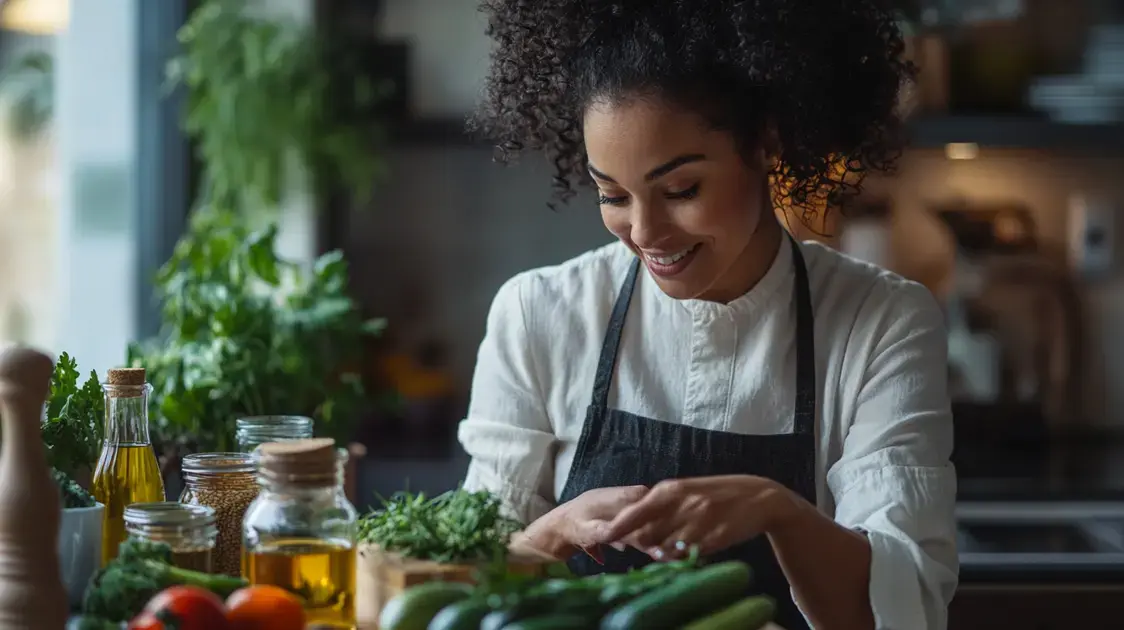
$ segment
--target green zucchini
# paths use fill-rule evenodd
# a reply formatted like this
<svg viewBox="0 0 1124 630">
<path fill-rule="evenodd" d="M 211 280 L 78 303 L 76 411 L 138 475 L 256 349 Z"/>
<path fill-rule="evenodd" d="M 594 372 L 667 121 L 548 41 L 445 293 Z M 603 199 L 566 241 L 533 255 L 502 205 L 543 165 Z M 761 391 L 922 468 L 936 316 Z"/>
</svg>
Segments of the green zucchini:
<svg viewBox="0 0 1124 630">
<path fill-rule="evenodd" d="M 477 630 L 482 620 L 492 609 L 486 600 L 474 599 L 466 599 L 451 604 L 441 609 L 435 617 L 428 623 L 427 630 Z"/>
<path fill-rule="evenodd" d="M 773 619 L 776 611 L 776 603 L 774 599 L 766 595 L 760 595 L 747 598 L 718 612 L 688 624 L 682 630 L 758 630 Z"/>
<path fill-rule="evenodd" d="M 384 607 L 380 614 L 378 623 L 381 630 L 425 630 L 433 618 L 446 606 L 468 598 L 472 592 L 472 587 L 466 584 L 450 582 L 428 582 L 410 588 L 390 600 Z"/>
<path fill-rule="evenodd" d="M 601 630 L 660 630 L 677 628 L 696 619 L 700 616 L 725 607 L 744 596 L 752 581 L 752 572 L 744 562 L 732 561 L 712 565 L 691 573 L 679 576 L 671 583 L 648 592 L 612 610 L 600 623 Z"/>
<path fill-rule="evenodd" d="M 586 630 L 592 628 L 596 628 L 597 622 L 595 618 L 579 614 L 559 614 L 526 618 L 505 626 L 503 630 Z"/>
</svg>

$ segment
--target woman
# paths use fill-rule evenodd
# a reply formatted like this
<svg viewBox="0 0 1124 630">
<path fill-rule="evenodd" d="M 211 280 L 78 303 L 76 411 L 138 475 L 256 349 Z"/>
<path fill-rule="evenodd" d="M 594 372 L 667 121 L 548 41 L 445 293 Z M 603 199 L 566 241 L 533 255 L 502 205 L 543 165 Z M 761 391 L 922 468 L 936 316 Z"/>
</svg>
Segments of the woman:
<svg viewBox="0 0 1124 630">
<path fill-rule="evenodd" d="M 739 558 L 754 566 L 757 590 L 777 597 L 783 627 L 942 629 L 957 579 L 950 410 L 946 387 L 946 338 L 939 306 L 921 286 L 813 243 L 796 243 L 776 221 L 774 203 L 805 218 L 854 189 L 864 172 L 889 169 L 897 155 L 895 105 L 899 86 L 911 75 L 892 13 L 878 0 L 488 0 L 484 4 L 496 46 L 477 129 L 495 138 L 505 159 L 523 150 L 542 150 L 554 164 L 559 197 L 567 200 L 581 181 L 596 185 L 604 225 L 620 241 L 556 266 L 523 272 L 502 286 L 491 308 L 460 440 L 472 458 L 465 486 L 493 490 L 527 526 L 524 541 L 569 562 L 578 573 L 617 571 L 680 554 L 695 545 L 715 559 Z"/>
</svg>

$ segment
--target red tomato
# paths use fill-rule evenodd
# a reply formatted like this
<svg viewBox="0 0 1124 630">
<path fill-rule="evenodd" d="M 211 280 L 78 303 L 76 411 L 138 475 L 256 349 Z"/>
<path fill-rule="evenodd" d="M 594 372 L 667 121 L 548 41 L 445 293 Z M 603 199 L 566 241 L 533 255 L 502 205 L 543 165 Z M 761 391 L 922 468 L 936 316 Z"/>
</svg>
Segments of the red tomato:
<svg viewBox="0 0 1124 630">
<path fill-rule="evenodd" d="M 128 625 L 128 630 L 165 630 L 164 623 L 151 614 L 147 613 L 143 613 L 132 620 Z"/>
<path fill-rule="evenodd" d="M 257 585 L 238 590 L 227 598 L 228 618 L 231 625 L 230 630 L 304 630 L 306 621 L 305 615 L 300 599 L 282 588 L 269 585 Z"/>
<path fill-rule="evenodd" d="M 197 587 L 183 586 L 175 586 L 164 590 L 151 599 L 140 616 L 129 625 L 130 630 L 163 630 L 167 627 L 173 627 L 179 630 L 230 630 L 230 625 L 225 614 L 225 610 L 222 600 L 212 592 Z"/>
</svg>

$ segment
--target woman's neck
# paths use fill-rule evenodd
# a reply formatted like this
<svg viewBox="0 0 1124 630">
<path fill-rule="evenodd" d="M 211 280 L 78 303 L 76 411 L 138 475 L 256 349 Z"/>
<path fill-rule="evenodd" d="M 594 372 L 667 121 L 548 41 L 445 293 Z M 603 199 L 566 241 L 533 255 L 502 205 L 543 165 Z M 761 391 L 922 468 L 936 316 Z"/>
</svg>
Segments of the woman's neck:
<svg viewBox="0 0 1124 630">
<path fill-rule="evenodd" d="M 768 272 L 776 258 L 783 239 L 784 231 L 772 211 L 763 214 L 760 224 L 741 254 L 723 277 L 702 295 L 698 299 L 724 303 L 728 303 L 744 295 L 754 288 Z"/>
</svg>

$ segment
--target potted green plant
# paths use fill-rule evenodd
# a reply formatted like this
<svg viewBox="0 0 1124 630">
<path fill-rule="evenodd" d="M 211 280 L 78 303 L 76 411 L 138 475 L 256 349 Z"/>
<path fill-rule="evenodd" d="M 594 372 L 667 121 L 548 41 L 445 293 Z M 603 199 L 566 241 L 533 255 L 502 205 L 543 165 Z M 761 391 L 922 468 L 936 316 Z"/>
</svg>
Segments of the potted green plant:
<svg viewBox="0 0 1124 630">
<path fill-rule="evenodd" d="M 241 416 L 295 414 L 313 416 L 317 433 L 344 441 L 350 438 L 355 417 L 366 399 L 363 381 L 353 368 L 362 360 L 364 343 L 382 331 L 383 320 L 364 318 L 347 291 L 347 268 L 340 252 L 332 252 L 319 257 L 310 268 L 282 259 L 276 251 L 277 228 L 274 224 L 256 232 L 232 212 L 196 211 L 189 230 L 157 278 L 165 330 L 159 338 L 130 347 L 129 363 L 146 368 L 153 387 L 153 431 L 165 444 L 178 443 L 185 450 L 225 451 L 235 449 L 235 420 Z"/>
<path fill-rule="evenodd" d="M 95 501 L 89 490 L 92 472 L 101 451 L 105 418 L 104 395 L 96 373 L 92 371 L 84 382 L 80 382 L 80 374 L 75 360 L 64 352 L 56 361 L 41 429 L 42 438 L 47 452 L 47 459 L 61 494 L 62 508 L 58 545 L 62 576 L 72 606 L 77 605 L 90 578 L 100 566 L 101 557 L 103 505 Z"/>
<path fill-rule="evenodd" d="M 166 473 L 178 467 L 176 455 L 193 450 L 232 450 L 237 416 L 307 414 L 316 420 L 316 433 L 345 440 L 366 394 L 354 366 L 362 360 L 364 341 L 378 334 L 383 322 L 364 318 L 347 292 L 347 268 L 340 252 L 330 252 L 309 264 L 284 260 L 277 254 L 275 211 L 297 180 L 320 196 L 341 191 L 365 197 L 381 171 L 380 130 L 372 115 L 386 87 L 363 69 L 344 34 L 326 34 L 306 24 L 252 14 L 241 3 L 209 0 L 194 10 L 180 32 L 181 53 L 168 64 L 169 80 L 186 91 L 184 130 L 193 139 L 202 168 L 200 191 L 187 231 L 157 279 L 164 329 L 158 338 L 129 348 L 129 363 L 147 367 L 152 387 L 154 436 L 165 446 Z"/>
</svg>

